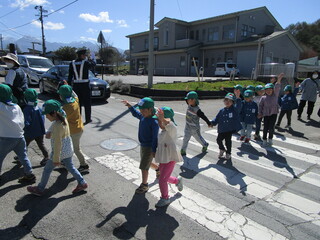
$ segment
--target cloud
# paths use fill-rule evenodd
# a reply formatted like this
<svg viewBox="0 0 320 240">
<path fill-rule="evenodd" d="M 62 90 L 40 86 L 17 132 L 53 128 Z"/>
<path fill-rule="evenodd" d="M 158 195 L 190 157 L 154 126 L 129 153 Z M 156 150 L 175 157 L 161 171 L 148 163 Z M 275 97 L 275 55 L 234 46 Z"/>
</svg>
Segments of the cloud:
<svg viewBox="0 0 320 240">
<path fill-rule="evenodd" d="M 46 22 L 44 25 L 44 29 L 47 30 L 60 30 L 65 28 L 64 24 L 62 23 L 56 23 L 50 22 Z M 37 21 L 33 22 L 32 23 L 32 24 L 38 27 L 41 27 L 41 23 Z"/>
<path fill-rule="evenodd" d="M 113 31 L 110 29 L 105 29 L 101 31 L 104 33 L 111 33 Z"/>
<path fill-rule="evenodd" d="M 13 7 L 17 7 L 23 9 L 31 5 L 39 5 L 50 4 L 50 2 L 46 0 L 15 0 L 15 2 L 14 2 L 9 6 Z"/>
<path fill-rule="evenodd" d="M 89 28 L 89 30 L 88 28 L 86 32 L 91 33 L 97 33 L 98 31 L 98 30 L 91 28 Z"/>
<path fill-rule="evenodd" d="M 80 39 L 86 41 L 95 41 L 96 43 L 97 39 L 95 38 L 87 37 L 81 36 Z"/>
<path fill-rule="evenodd" d="M 59 13 L 64 14 L 66 12 L 64 10 L 60 10 Z"/>
<path fill-rule="evenodd" d="M 121 27 L 125 27 L 125 28 L 129 27 L 125 20 L 116 20 L 116 21 L 120 28 Z"/>
<path fill-rule="evenodd" d="M 109 17 L 109 13 L 107 12 L 101 12 L 97 15 L 95 15 L 87 13 L 83 13 L 78 16 L 88 22 L 103 23 L 113 23 L 113 19 L 112 21 Z"/>
</svg>

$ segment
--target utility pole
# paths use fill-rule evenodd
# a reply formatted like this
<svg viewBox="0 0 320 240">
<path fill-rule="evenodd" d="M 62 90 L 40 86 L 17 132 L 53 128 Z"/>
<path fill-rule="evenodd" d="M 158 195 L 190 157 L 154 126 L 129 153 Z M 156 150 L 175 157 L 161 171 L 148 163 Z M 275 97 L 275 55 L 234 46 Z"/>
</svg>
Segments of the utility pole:
<svg viewBox="0 0 320 240">
<path fill-rule="evenodd" d="M 42 38 L 42 51 L 43 49 L 42 53 L 44 57 L 46 53 L 45 39 L 44 32 L 43 21 L 43 17 L 47 17 L 49 15 L 45 15 L 42 13 L 47 13 L 48 11 L 43 9 L 43 7 L 41 6 L 35 6 L 35 9 L 39 9 L 39 15 L 35 15 L 35 16 L 39 16 L 40 24 L 41 22 Z"/>
<path fill-rule="evenodd" d="M 3 39 L 2 34 L 0 34 L 1 48 L 2 51 L 3 49 Z"/>
<path fill-rule="evenodd" d="M 37 42 L 31 42 L 32 44 L 33 53 L 35 56 L 35 49 L 34 45 L 36 44 L 41 45 L 41 43 Z"/>
<path fill-rule="evenodd" d="M 148 62 L 148 88 L 152 88 L 153 82 L 154 63 L 154 4 L 155 6 L 154 0 L 150 0 L 150 18 L 149 43 Z"/>
</svg>

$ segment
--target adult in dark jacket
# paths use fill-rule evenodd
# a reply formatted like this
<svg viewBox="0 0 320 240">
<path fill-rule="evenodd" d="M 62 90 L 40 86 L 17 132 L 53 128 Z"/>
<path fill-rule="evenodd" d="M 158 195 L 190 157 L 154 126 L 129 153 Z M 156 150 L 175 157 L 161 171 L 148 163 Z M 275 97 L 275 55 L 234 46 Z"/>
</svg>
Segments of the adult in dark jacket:
<svg viewBox="0 0 320 240">
<path fill-rule="evenodd" d="M 319 73 L 318 71 L 314 71 L 311 76 L 311 78 L 308 78 L 303 81 L 300 86 L 300 91 L 301 89 L 302 94 L 297 112 L 298 114 L 298 120 L 301 120 L 301 116 L 304 108 L 306 104 L 306 102 L 308 102 L 307 115 L 308 120 L 310 120 L 314 107 L 314 105 L 317 99 L 317 95 L 320 91 L 320 86 Z"/>
<path fill-rule="evenodd" d="M 81 107 L 84 106 L 85 110 L 85 124 L 92 122 L 91 117 L 91 95 L 90 90 L 89 71 L 95 63 L 92 61 L 89 62 L 86 55 L 87 53 L 86 49 L 81 49 L 77 51 L 77 59 L 72 61 L 69 66 L 69 70 L 68 81 L 69 85 L 73 86 L 73 89 L 78 96 L 80 105 L 80 113 L 81 111 Z"/>
<path fill-rule="evenodd" d="M 18 105 L 22 108 L 26 105 L 26 103 L 23 92 L 28 88 L 27 78 L 25 72 L 20 68 L 20 64 L 16 55 L 12 53 L 8 53 L 7 55 L 2 57 L 2 61 L 5 62 L 9 70 L 5 78 L 5 83 L 11 87 L 14 96 L 17 100 Z"/>
</svg>

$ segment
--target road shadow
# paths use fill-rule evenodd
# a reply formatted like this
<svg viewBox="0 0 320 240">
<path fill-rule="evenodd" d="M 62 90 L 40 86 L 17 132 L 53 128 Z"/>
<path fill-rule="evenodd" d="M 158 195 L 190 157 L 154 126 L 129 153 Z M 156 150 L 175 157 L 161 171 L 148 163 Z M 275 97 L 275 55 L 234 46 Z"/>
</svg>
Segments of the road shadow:
<svg viewBox="0 0 320 240">
<path fill-rule="evenodd" d="M 126 110 L 114 118 L 110 121 L 105 124 L 101 125 L 100 125 L 102 121 L 98 119 L 96 124 L 95 128 L 98 128 L 98 131 L 105 131 L 103 130 L 108 129 L 116 122 L 129 113 L 130 113 L 130 110 L 128 109 Z"/>
<path fill-rule="evenodd" d="M 113 234 L 116 238 L 121 239 L 130 239 L 135 238 L 137 231 L 141 228 L 146 228 L 146 239 L 165 239 L 172 239 L 174 236 L 174 231 L 180 224 L 171 216 L 166 213 L 168 207 L 160 208 L 155 210 L 149 209 L 149 203 L 144 194 L 134 194 L 129 204 L 125 207 L 119 207 L 115 209 L 107 215 L 105 219 L 96 225 L 97 229 L 103 227 L 107 222 L 112 221 L 113 225 L 117 225 L 113 230 Z M 124 216 L 126 220 L 123 222 L 119 223 L 119 219 L 112 220 L 118 213 Z"/>
<path fill-rule="evenodd" d="M 280 140 L 284 141 L 286 140 L 286 136 L 280 133 L 287 133 L 291 135 L 292 136 L 302 138 L 308 140 L 309 140 L 306 136 L 305 138 L 305 134 L 302 132 L 297 131 L 292 128 L 291 127 L 287 129 L 288 128 L 285 128 L 277 127 L 277 134 L 275 134 L 275 138 L 278 139 L 282 139 Z"/>
<path fill-rule="evenodd" d="M 199 165 L 200 160 L 208 153 L 201 153 L 197 155 L 192 157 L 193 158 L 188 158 L 187 156 L 183 156 L 183 164 L 180 168 L 181 171 L 180 176 L 181 176 L 188 179 L 192 179 L 200 172 L 209 168 L 211 168 L 210 167 L 203 169 L 200 170 Z"/>
<path fill-rule="evenodd" d="M 42 197 L 35 196 L 31 194 L 28 194 L 16 201 L 15 211 L 22 212 L 27 211 L 27 213 L 23 216 L 21 221 L 15 226 L 4 229 L 0 229 L 0 235 L 2 240 L 20 239 L 24 237 L 29 234 L 32 229 L 36 226 L 38 222 L 55 209 L 58 204 L 65 200 L 73 198 L 86 193 L 87 192 L 83 192 L 76 194 L 71 194 L 57 198 L 52 197 L 53 195 L 66 189 L 66 188 L 70 182 L 74 181 L 74 178 L 66 179 L 67 175 L 67 171 L 63 171 L 58 177 L 55 182 L 45 193 Z"/>
<path fill-rule="evenodd" d="M 310 126 L 318 128 L 320 128 L 320 121 L 317 121 L 313 119 L 309 120 L 307 123 L 306 121 L 306 126 Z"/>
<path fill-rule="evenodd" d="M 264 153 L 259 151 L 250 144 L 246 144 L 242 143 L 240 147 L 238 147 L 239 151 L 236 153 L 239 157 L 243 157 L 245 155 L 249 156 L 247 157 L 253 160 L 259 160 L 260 156 L 261 157 L 267 156 Z"/>
</svg>

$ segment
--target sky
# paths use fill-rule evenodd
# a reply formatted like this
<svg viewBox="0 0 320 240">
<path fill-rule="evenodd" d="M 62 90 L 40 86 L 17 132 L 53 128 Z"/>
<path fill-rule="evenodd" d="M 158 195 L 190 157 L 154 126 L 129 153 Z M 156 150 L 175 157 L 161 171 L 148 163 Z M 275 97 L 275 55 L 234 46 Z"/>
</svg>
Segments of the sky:
<svg viewBox="0 0 320 240">
<path fill-rule="evenodd" d="M 99 32 L 102 31 L 106 40 L 114 46 L 124 50 L 129 49 L 129 39 L 124 36 L 149 30 L 150 0 L 117 0 L 113 1 L 105 0 L 0 0 L 0 33 L 4 38 L 11 37 L 18 39 L 24 36 L 31 36 L 41 39 L 41 32 L 40 23 L 35 15 L 39 13 L 34 6 L 43 6 L 49 16 L 44 18 L 45 36 L 46 40 L 52 42 L 60 42 L 67 43 L 75 41 L 91 41 L 95 44 Z M 315 7 L 319 5 L 319 0 L 232 0 L 225 1 L 216 0 L 155 0 L 155 24 L 165 17 L 169 17 L 187 21 L 192 21 L 201 19 L 264 6 L 266 6 L 284 29 L 290 24 L 304 21 L 308 23 L 312 23 L 319 19 L 320 15 Z M 70 5 L 58 11 L 57 10 L 69 4 Z M 27 25 L 17 28 L 16 27 L 26 24 Z"/>
</svg>

